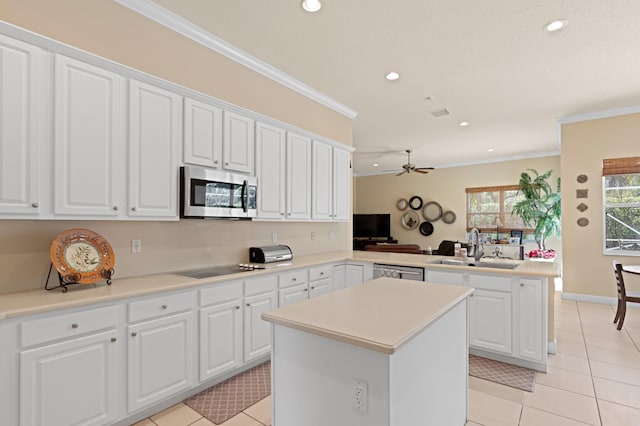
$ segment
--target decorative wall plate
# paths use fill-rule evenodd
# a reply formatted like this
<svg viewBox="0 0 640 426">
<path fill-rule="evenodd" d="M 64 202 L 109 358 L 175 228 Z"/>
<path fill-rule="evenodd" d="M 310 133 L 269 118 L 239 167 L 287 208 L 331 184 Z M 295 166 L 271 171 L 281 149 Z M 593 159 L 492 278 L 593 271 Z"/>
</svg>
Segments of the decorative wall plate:
<svg viewBox="0 0 640 426">
<path fill-rule="evenodd" d="M 588 198 L 588 189 L 577 189 L 576 192 L 576 198 Z"/>
<path fill-rule="evenodd" d="M 588 181 L 588 176 L 583 174 L 579 174 L 576 179 L 578 183 L 584 183 Z"/>
<path fill-rule="evenodd" d="M 396 203 L 396 205 L 397 209 L 401 211 L 405 210 L 408 206 L 409 204 L 407 200 L 403 198 L 400 198 Z"/>
<path fill-rule="evenodd" d="M 403 226 L 408 229 L 415 229 L 419 224 L 419 218 L 418 214 L 414 211 L 408 211 L 402 215 L 401 221 Z"/>
<path fill-rule="evenodd" d="M 50 257 L 53 265 L 66 282 L 90 284 L 110 277 L 113 272 L 115 257 L 111 246 L 102 236 L 88 229 L 76 228 L 64 231 L 54 239 L 50 247 Z"/>
<path fill-rule="evenodd" d="M 430 201 L 426 203 L 425 202 L 422 212 L 424 218 L 429 222 L 434 222 L 438 220 L 442 217 L 443 210 L 440 204 L 434 201 Z"/>
<path fill-rule="evenodd" d="M 449 210 L 450 211 L 445 211 L 442 215 L 442 219 L 444 223 L 449 224 L 453 224 L 456 220 L 456 216 L 454 212 Z"/>
<path fill-rule="evenodd" d="M 588 208 L 588 206 L 586 204 L 582 203 L 578 205 L 577 208 L 580 212 L 583 212 L 587 210 Z"/>
<path fill-rule="evenodd" d="M 582 227 L 584 227 L 588 225 L 589 224 L 589 220 L 586 218 L 582 217 L 577 220 L 577 224 Z"/>
<path fill-rule="evenodd" d="M 433 233 L 434 227 L 432 223 L 425 221 L 420 224 L 419 230 L 422 235 L 428 236 L 432 234 Z"/>
<path fill-rule="evenodd" d="M 423 205 L 423 201 L 421 197 L 417 196 L 412 196 L 409 201 L 409 205 L 413 210 L 417 210 L 421 209 Z"/>
</svg>

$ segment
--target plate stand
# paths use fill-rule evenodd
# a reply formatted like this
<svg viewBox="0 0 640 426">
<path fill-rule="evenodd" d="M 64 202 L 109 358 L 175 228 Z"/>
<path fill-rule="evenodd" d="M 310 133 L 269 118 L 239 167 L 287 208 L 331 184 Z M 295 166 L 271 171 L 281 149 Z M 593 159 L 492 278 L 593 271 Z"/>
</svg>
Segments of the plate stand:
<svg viewBox="0 0 640 426">
<path fill-rule="evenodd" d="M 45 285 L 45 290 L 52 290 L 56 289 L 61 288 L 63 293 L 67 293 L 69 285 L 80 284 L 74 278 L 74 274 L 72 274 L 65 276 L 62 275 L 57 271 L 59 285 L 51 287 L 49 287 L 49 283 L 53 265 L 51 262 Z M 112 284 L 111 278 L 114 272 L 113 268 L 108 270 L 102 270 L 101 274 L 106 280 L 107 286 Z"/>
</svg>

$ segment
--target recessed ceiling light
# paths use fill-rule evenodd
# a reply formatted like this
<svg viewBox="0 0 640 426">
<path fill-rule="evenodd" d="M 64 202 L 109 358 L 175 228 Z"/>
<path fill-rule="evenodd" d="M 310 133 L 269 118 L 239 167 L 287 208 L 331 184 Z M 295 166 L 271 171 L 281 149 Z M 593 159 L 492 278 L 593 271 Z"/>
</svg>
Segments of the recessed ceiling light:
<svg viewBox="0 0 640 426">
<path fill-rule="evenodd" d="M 319 11 L 322 6 L 322 5 L 319 0 L 304 0 L 302 3 L 302 7 L 305 11 L 313 13 Z"/>
<path fill-rule="evenodd" d="M 469 125 L 470 123 L 466 121 L 461 121 L 459 124 L 460 127 L 465 127 Z"/>
<path fill-rule="evenodd" d="M 373 167 L 377 167 L 380 165 L 377 163 L 372 164 Z"/>
<path fill-rule="evenodd" d="M 396 72 L 389 72 L 385 77 L 387 80 L 392 81 L 399 79 L 400 75 Z"/>
<path fill-rule="evenodd" d="M 490 148 L 486 151 L 490 152 L 494 152 L 496 150 L 494 148 Z"/>
<path fill-rule="evenodd" d="M 545 31 L 552 32 L 557 31 L 567 26 L 568 25 L 568 21 L 564 19 L 560 19 L 549 22 L 544 27 Z"/>
</svg>

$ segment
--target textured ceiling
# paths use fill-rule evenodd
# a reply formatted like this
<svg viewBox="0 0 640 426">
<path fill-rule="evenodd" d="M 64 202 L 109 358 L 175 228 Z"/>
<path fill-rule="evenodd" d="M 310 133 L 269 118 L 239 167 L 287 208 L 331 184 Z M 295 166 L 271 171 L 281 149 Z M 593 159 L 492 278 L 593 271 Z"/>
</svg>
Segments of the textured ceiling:
<svg viewBox="0 0 640 426">
<path fill-rule="evenodd" d="M 640 105 L 640 1 L 636 0 L 322 0 L 323 8 L 316 14 L 304 13 L 299 0 L 153 0 L 157 4 L 359 112 L 354 124 L 354 171 L 358 174 L 377 173 L 384 169 L 399 169 L 406 159 L 404 149 L 413 148 L 412 161 L 418 166 L 442 167 L 558 153 L 559 148 L 557 118 Z M 567 19 L 570 24 L 564 29 L 552 34 L 542 30 L 545 23 L 558 18 Z M 384 74 L 394 69 L 402 76 L 395 82 L 385 81 Z M 434 118 L 430 112 L 445 107 L 451 115 Z M 463 119 L 471 123 L 466 128 L 457 126 Z M 391 151 L 385 154 L 364 154 L 372 152 Z"/>
</svg>

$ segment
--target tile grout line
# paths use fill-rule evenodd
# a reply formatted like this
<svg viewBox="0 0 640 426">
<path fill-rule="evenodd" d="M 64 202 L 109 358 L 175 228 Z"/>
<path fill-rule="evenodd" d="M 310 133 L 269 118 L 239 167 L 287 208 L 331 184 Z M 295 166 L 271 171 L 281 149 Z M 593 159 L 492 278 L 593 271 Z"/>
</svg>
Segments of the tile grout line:
<svg viewBox="0 0 640 426">
<path fill-rule="evenodd" d="M 580 322 L 580 326 L 582 333 L 582 337 L 585 345 L 585 349 L 587 356 L 587 361 L 589 368 L 589 372 L 594 393 L 594 397 L 598 414 L 598 418 L 601 426 L 602 424 L 602 416 L 598 396 L 596 390 L 592 367 L 591 366 L 591 360 L 589 356 L 589 350 L 586 345 L 586 341 L 584 333 L 584 327 L 583 327 L 581 311 L 579 306 L 576 302 L 578 317 Z"/>
</svg>

